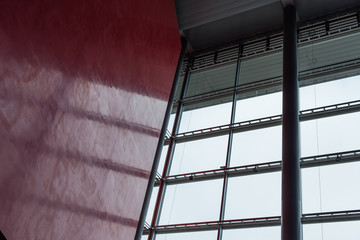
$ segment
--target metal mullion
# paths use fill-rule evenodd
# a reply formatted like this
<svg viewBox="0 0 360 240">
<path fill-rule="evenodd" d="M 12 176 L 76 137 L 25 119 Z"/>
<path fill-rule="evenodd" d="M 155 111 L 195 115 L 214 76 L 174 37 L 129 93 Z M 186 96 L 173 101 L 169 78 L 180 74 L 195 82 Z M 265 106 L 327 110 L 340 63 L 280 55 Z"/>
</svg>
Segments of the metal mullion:
<svg viewBox="0 0 360 240">
<path fill-rule="evenodd" d="M 205 129 L 193 130 L 195 131 L 181 133 L 173 136 L 178 142 L 187 142 L 201 139 L 211 137 L 224 135 L 228 134 L 231 129 L 234 133 L 260 129 L 277 126 L 281 125 L 283 119 L 282 115 L 274 115 L 276 116 L 262 117 L 264 118 L 253 119 L 226 125 L 222 125 L 209 128 Z M 301 122 L 323 118 L 337 116 L 344 114 L 352 113 L 360 111 L 360 100 L 354 100 L 356 101 L 347 102 L 331 105 L 315 108 L 303 110 L 299 111 L 299 121 Z"/>
<path fill-rule="evenodd" d="M 239 49 L 238 56 L 236 72 L 235 78 L 233 95 L 232 104 L 232 108 L 231 115 L 230 124 L 233 124 L 235 120 L 236 107 L 237 95 L 236 87 L 239 83 L 239 77 L 240 71 L 241 59 L 240 57 L 242 53 L 243 47 L 242 45 L 239 45 Z M 226 171 L 224 172 L 223 185 L 223 189 L 221 199 L 221 206 L 220 210 L 219 221 L 220 221 L 224 220 L 224 216 L 225 210 L 226 200 L 228 181 L 228 175 Z M 227 151 L 225 166 L 226 169 L 230 166 L 230 162 L 232 145 L 233 136 L 233 132 L 232 128 L 230 128 L 229 133 Z M 218 230 L 217 240 L 221 240 L 222 239 L 222 235 L 223 229 L 221 225 L 219 225 Z"/>
<path fill-rule="evenodd" d="M 165 161 L 161 180 L 156 201 L 150 230 L 148 237 L 148 240 L 152 240 L 154 236 L 154 230 L 159 221 L 162 209 L 162 207 L 166 190 L 166 183 L 164 180 L 169 173 L 170 172 L 171 164 L 176 144 L 176 139 L 172 136 L 174 136 L 178 133 L 181 120 L 184 106 L 184 105 L 181 101 L 180 104 L 177 108 L 176 114 L 172 131 L 172 134 L 168 148 L 167 155 Z M 189 70 L 191 68 L 191 64 L 194 62 L 190 58 L 188 65 L 185 75 L 181 92 L 180 96 L 180 100 L 184 99 L 186 95 L 189 83 L 190 75 L 191 74 Z"/>
<path fill-rule="evenodd" d="M 215 230 L 221 225 L 224 229 L 237 229 L 255 227 L 259 227 L 280 226 L 281 222 L 281 216 L 270 216 L 266 217 L 243 219 L 236 219 L 220 221 L 200 222 L 184 223 L 180 224 L 166 225 L 157 226 L 158 231 L 162 233 L 172 233 L 189 232 L 193 232 Z M 301 219 L 302 224 L 328 223 L 335 222 L 356 221 L 360 221 L 360 209 L 355 210 L 322 212 L 302 214 Z"/>
<path fill-rule="evenodd" d="M 232 167 L 225 169 L 220 168 L 220 169 L 209 170 L 201 172 L 195 172 L 176 175 L 169 176 L 165 179 L 164 179 L 167 183 L 167 185 L 182 184 L 192 182 L 220 179 L 224 177 L 225 172 L 227 172 L 228 177 L 235 177 L 258 174 L 281 171 L 281 161 L 275 161 L 269 162 L 240 166 Z M 308 168 L 338 164 L 348 163 L 353 162 L 360 162 L 360 149 L 358 150 L 349 151 L 343 152 L 338 152 L 332 153 L 313 156 L 303 157 L 300 159 L 300 163 L 301 169 Z M 178 175 L 178 178 L 174 177 Z"/>
</svg>

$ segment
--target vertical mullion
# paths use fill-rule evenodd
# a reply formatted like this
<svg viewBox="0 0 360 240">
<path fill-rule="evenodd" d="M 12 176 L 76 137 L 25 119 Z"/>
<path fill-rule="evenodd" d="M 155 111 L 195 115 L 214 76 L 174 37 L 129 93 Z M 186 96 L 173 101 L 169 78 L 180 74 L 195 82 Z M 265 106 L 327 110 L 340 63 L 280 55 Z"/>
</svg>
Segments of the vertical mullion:
<svg viewBox="0 0 360 240">
<path fill-rule="evenodd" d="M 177 108 L 176 114 L 173 127 L 171 136 L 165 161 L 161 179 L 160 180 L 160 184 L 156 201 L 150 230 L 148 240 L 152 240 L 154 236 L 154 227 L 158 224 L 160 217 L 165 194 L 166 190 L 166 183 L 164 180 L 168 175 L 170 171 L 171 165 L 172 160 L 176 144 L 174 136 L 178 133 L 181 120 L 184 106 L 183 101 L 186 95 L 189 83 L 190 75 L 190 69 L 193 61 L 189 58 L 189 64 L 186 71 L 180 96 L 179 104 Z"/>
<path fill-rule="evenodd" d="M 227 168 L 230 166 L 230 162 L 232 145 L 233 136 L 233 132 L 232 128 L 230 128 L 228 142 L 226 159 L 225 166 L 225 170 L 223 182 L 223 187 L 221 199 L 221 205 L 219 217 L 219 221 L 220 221 L 224 220 L 225 206 L 227 192 L 228 180 Z M 238 86 L 240 77 L 239 78 L 240 72 L 240 65 L 241 61 L 240 58 L 242 51 L 242 47 L 240 44 L 239 49 L 239 51 L 237 63 L 236 68 L 236 73 L 235 77 L 233 97 L 232 102 L 232 110 L 231 115 L 230 124 L 233 124 L 235 120 L 236 107 L 237 95 L 236 87 Z M 217 239 L 217 240 L 221 240 L 223 231 L 222 226 L 219 226 L 218 230 Z"/>
</svg>

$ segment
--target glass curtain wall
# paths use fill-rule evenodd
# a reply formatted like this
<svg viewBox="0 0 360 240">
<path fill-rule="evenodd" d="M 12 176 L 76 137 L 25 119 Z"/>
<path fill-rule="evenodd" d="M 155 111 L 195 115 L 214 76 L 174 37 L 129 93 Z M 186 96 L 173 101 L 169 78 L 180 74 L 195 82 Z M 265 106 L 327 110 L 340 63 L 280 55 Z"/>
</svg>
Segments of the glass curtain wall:
<svg viewBox="0 0 360 240">
<path fill-rule="evenodd" d="M 166 139 L 156 182 L 144 229 L 143 239 L 158 239 L 165 240 L 188 239 L 200 240 L 223 239 L 280 240 L 281 210 L 281 176 L 282 128 L 281 124 L 282 104 L 282 51 L 281 34 L 274 36 L 218 50 L 213 54 L 195 54 L 187 60 L 178 91 L 171 124 L 167 129 L 174 134 Z M 359 30 L 335 35 L 328 34 L 315 41 L 306 41 L 301 39 L 306 31 L 300 28 L 299 47 L 300 115 L 303 225 L 304 240 L 358 239 L 360 235 L 360 156 L 360 35 Z M 257 50 L 265 47 L 264 51 Z"/>
</svg>

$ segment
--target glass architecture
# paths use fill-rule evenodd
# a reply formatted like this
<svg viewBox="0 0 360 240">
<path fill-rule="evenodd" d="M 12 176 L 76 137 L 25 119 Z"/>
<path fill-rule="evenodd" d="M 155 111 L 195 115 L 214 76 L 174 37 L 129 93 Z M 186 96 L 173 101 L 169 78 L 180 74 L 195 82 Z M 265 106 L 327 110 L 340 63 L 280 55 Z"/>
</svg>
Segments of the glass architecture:
<svg viewBox="0 0 360 240">
<path fill-rule="evenodd" d="M 166 138 L 144 230 L 143 239 L 172 240 L 182 239 L 193 240 L 209 240 L 214 239 L 280 240 L 281 211 L 282 103 L 282 32 L 227 45 L 204 52 L 196 52 L 185 58 Z M 349 13 L 298 27 L 298 62 L 300 93 L 300 111 L 302 206 L 303 240 L 334 240 L 341 239 L 354 240 L 359 238 L 360 234 L 360 144 L 360 29 L 357 13 Z"/>
</svg>

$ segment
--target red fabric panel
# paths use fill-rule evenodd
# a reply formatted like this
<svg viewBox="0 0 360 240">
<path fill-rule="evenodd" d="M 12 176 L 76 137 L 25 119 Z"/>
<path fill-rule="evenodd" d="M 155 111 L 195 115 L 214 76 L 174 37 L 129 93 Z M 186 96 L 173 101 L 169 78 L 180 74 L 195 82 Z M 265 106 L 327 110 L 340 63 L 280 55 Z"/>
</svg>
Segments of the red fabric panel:
<svg viewBox="0 0 360 240">
<path fill-rule="evenodd" d="M 51 1 L 45 0 L 19 1 L 5 0 L 0 3 L 0 154 L 0 229 L 8 239 L 133 239 L 139 216 L 177 62 L 180 46 L 174 3 L 166 0 L 147 1 L 113 0 L 93 0 L 79 1 L 61 0 Z"/>
</svg>

